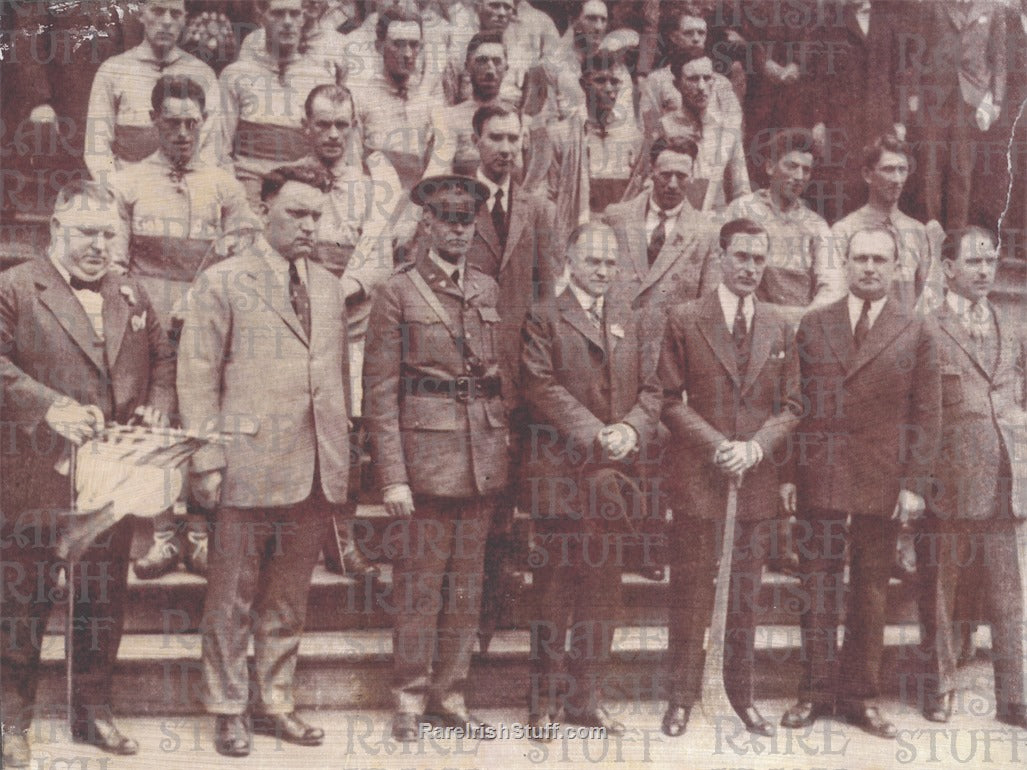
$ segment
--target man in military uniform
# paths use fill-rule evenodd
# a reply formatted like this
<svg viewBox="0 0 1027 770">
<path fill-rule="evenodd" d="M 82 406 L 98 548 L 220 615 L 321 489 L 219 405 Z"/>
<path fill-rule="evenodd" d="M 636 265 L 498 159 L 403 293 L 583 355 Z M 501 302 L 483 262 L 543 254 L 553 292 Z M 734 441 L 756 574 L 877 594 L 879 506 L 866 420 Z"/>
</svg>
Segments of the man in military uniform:
<svg viewBox="0 0 1027 770">
<path fill-rule="evenodd" d="M 420 719 L 435 725 L 471 726 L 477 737 L 488 737 L 492 729 L 467 710 L 463 691 L 478 626 L 485 543 L 497 494 L 506 488 L 508 433 L 495 340 L 498 323 L 496 282 L 466 263 L 478 209 L 489 195 L 486 187 L 472 177 L 441 176 L 424 178 L 410 194 L 413 202 L 423 207 L 427 242 L 416 252 L 414 262 L 391 277 L 381 289 L 372 309 L 365 351 L 365 413 L 386 508 L 392 516 L 408 518 L 393 561 L 395 714 L 391 732 L 398 741 L 416 741 Z"/>
<path fill-rule="evenodd" d="M 199 83 L 205 93 L 207 102 L 214 110 L 214 117 L 205 123 L 201 136 L 199 151 L 211 163 L 220 159 L 222 136 L 218 116 L 221 98 L 217 77 L 209 66 L 179 48 L 177 43 L 185 23 L 184 0 L 147 0 L 141 15 L 144 37 L 142 44 L 104 62 L 98 70 L 90 92 L 84 160 L 94 179 L 101 180 L 126 164 L 140 161 L 158 149 L 158 134 L 150 118 L 151 95 L 154 84 L 164 75 L 185 75 Z"/>
<path fill-rule="evenodd" d="M 261 229 L 247 202 L 244 189 L 229 172 L 205 160 L 198 152 L 208 116 L 204 91 L 199 83 L 183 75 L 165 75 L 156 82 L 151 97 L 153 124 L 159 138 L 159 149 L 138 163 L 127 166 L 109 178 L 117 203 L 119 223 L 111 248 L 113 270 L 134 276 L 145 287 L 163 330 L 173 329 L 172 314 L 200 270 L 218 260 L 214 243 L 230 233 Z M 184 552 L 186 567 L 198 574 L 205 574 L 207 558 L 206 528 L 201 520 L 195 520 L 188 530 L 189 549 L 184 549 L 170 515 L 156 519 L 153 547 L 132 565 L 138 578 L 154 579 L 172 570 Z"/>
</svg>

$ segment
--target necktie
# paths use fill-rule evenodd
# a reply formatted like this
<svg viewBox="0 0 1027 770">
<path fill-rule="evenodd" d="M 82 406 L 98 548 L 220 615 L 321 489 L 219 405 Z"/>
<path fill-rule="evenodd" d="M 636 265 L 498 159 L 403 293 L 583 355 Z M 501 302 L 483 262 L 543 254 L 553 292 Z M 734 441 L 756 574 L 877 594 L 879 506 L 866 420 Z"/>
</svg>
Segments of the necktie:
<svg viewBox="0 0 1027 770">
<path fill-rule="evenodd" d="M 311 312 L 309 296 L 305 286 L 300 279 L 296 265 L 294 261 L 289 261 L 289 295 L 292 306 L 308 339 L 311 334 Z"/>
<path fill-rule="evenodd" d="M 869 315 L 871 307 L 871 300 L 864 300 L 861 312 L 856 324 L 853 335 L 854 346 L 858 350 L 863 343 L 870 329 L 870 322 Z"/>
<path fill-rule="evenodd" d="M 460 269 L 454 269 L 450 276 L 453 282 L 456 286 L 462 290 L 460 279 Z"/>
<path fill-rule="evenodd" d="M 602 332 L 603 328 L 602 310 L 601 309 L 600 304 L 597 299 L 592 305 L 588 312 L 591 321 L 597 330 Z"/>
<path fill-rule="evenodd" d="M 969 330 L 971 339 L 974 344 L 977 358 L 989 373 L 994 367 L 994 352 L 990 344 L 991 328 L 991 313 L 986 301 L 980 300 L 972 306 L 968 314 Z"/>
<path fill-rule="evenodd" d="M 666 240 L 666 227 L 668 216 L 663 209 L 658 210 L 659 222 L 650 239 L 647 252 L 648 263 L 651 267 L 656 260 Z"/>
<path fill-rule="evenodd" d="M 746 320 L 743 308 L 744 304 L 744 298 L 740 296 L 738 299 L 738 304 L 732 328 L 732 336 L 736 352 L 736 358 L 738 362 L 740 370 L 744 369 L 748 358 L 748 332 Z"/>
<path fill-rule="evenodd" d="M 71 287 L 74 291 L 86 290 L 99 293 L 102 280 L 102 278 L 90 281 L 79 278 L 71 274 L 69 282 Z"/>
<path fill-rule="evenodd" d="M 492 211 L 492 221 L 500 243 L 501 247 L 505 249 L 507 232 L 506 214 L 504 209 L 502 200 L 503 196 L 503 191 L 501 187 L 495 194 L 495 202 Z"/>
</svg>

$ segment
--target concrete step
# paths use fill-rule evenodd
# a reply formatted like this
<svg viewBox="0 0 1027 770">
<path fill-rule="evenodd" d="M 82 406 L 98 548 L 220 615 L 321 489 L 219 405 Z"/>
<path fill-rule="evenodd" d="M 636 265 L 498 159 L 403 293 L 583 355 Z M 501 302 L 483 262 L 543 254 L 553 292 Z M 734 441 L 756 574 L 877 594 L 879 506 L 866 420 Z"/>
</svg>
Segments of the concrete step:
<svg viewBox="0 0 1027 770">
<path fill-rule="evenodd" d="M 392 702 L 388 686 L 392 662 L 392 633 L 383 629 L 340 633 L 307 633 L 302 640 L 295 683 L 298 705 L 305 708 L 389 708 Z M 193 634 L 130 634 L 123 638 L 113 684 L 113 705 L 118 712 L 128 714 L 188 714 L 201 712 L 200 636 Z M 618 629 L 604 690 L 614 700 L 660 700 L 666 697 L 665 662 L 668 636 L 665 628 L 627 627 Z M 527 630 L 497 632 L 487 654 L 475 654 L 469 688 L 472 706 L 491 707 L 525 703 L 530 681 L 530 644 Z M 757 699 L 786 698 L 793 696 L 801 670 L 799 629 L 792 626 L 764 626 L 759 629 L 755 666 Z M 903 624 L 886 627 L 886 649 L 882 679 L 891 695 L 910 696 L 921 665 L 916 646 L 920 637 L 917 626 Z M 44 640 L 38 703 L 43 711 L 55 713 L 66 703 L 63 637 L 48 635 Z M 979 649 L 991 645 L 986 626 L 975 637 Z"/>
</svg>

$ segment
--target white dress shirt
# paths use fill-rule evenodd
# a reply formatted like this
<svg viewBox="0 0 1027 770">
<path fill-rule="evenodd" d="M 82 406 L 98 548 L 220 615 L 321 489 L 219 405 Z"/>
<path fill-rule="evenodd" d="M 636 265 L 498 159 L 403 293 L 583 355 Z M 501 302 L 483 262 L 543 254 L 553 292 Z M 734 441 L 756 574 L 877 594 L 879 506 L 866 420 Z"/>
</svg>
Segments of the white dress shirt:
<svg viewBox="0 0 1027 770">
<path fill-rule="evenodd" d="M 647 212 L 645 221 L 646 243 L 650 243 L 653 235 L 660 223 L 660 212 L 663 212 L 668 223 L 665 227 L 665 234 L 670 235 L 669 231 L 672 227 L 671 223 L 676 220 L 684 205 L 684 199 L 674 208 L 670 210 L 663 210 L 651 196 L 647 205 Z"/>
<path fill-rule="evenodd" d="M 504 214 L 508 217 L 510 208 L 510 196 L 511 180 L 508 174 L 504 185 L 498 185 L 490 179 L 479 169 L 476 174 L 476 178 L 488 188 L 489 196 L 486 206 L 490 213 L 494 210 L 496 202 L 496 192 L 502 188 L 502 197 Z"/>
<path fill-rule="evenodd" d="M 856 326 L 862 313 L 864 300 L 849 292 L 847 301 L 849 317 L 852 331 L 855 333 Z M 868 315 L 869 325 L 868 330 L 873 327 L 885 304 L 888 298 L 886 294 L 883 298 L 872 300 Z"/>
<path fill-rule="evenodd" d="M 265 248 L 264 253 L 266 258 L 276 272 L 281 278 L 284 286 L 288 287 L 290 279 L 289 276 L 289 261 L 272 248 L 270 245 L 265 243 Z M 297 258 L 295 262 L 297 269 L 297 273 L 301 282 L 305 287 L 309 287 L 306 262 L 305 258 Z"/>
<path fill-rule="evenodd" d="M 103 315 L 103 298 L 101 294 L 87 289 L 76 290 L 72 288 L 72 293 L 83 308 L 98 339 L 104 340 Z M 67 269 L 55 258 L 51 256 L 51 262 L 65 281 L 70 285 L 71 276 Z"/>
<path fill-rule="evenodd" d="M 985 335 L 990 335 L 992 328 L 992 316 L 988 300 L 984 298 L 978 302 L 974 302 L 950 290 L 945 294 L 945 301 L 950 311 L 958 317 L 966 330 L 972 337 L 976 332 Z"/>
<path fill-rule="evenodd" d="M 727 328 L 733 332 L 735 317 L 737 313 L 739 296 L 730 290 L 725 284 L 721 282 L 717 289 L 718 296 Z M 742 311 L 746 325 L 747 332 L 751 329 L 754 312 L 754 301 L 752 293 L 743 298 Z"/>
<path fill-rule="evenodd" d="M 571 281 L 568 286 L 574 295 L 582 309 L 587 313 L 591 313 L 595 307 L 595 313 L 599 318 L 603 318 L 604 296 L 595 297 Z"/>
</svg>

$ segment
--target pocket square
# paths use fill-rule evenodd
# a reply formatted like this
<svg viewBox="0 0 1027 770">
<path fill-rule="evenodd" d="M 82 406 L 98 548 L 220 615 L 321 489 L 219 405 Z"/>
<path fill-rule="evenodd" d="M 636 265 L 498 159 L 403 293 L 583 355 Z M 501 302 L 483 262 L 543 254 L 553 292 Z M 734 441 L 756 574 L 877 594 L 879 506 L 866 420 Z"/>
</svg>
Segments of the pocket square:
<svg viewBox="0 0 1027 770">
<path fill-rule="evenodd" d="M 620 339 L 624 338 L 625 334 L 624 328 L 618 323 L 614 323 L 610 325 L 610 333 L 615 337 Z"/>
<path fill-rule="evenodd" d="M 132 330 L 137 332 L 146 328 L 146 312 L 145 310 L 141 313 L 130 318 Z"/>
</svg>

